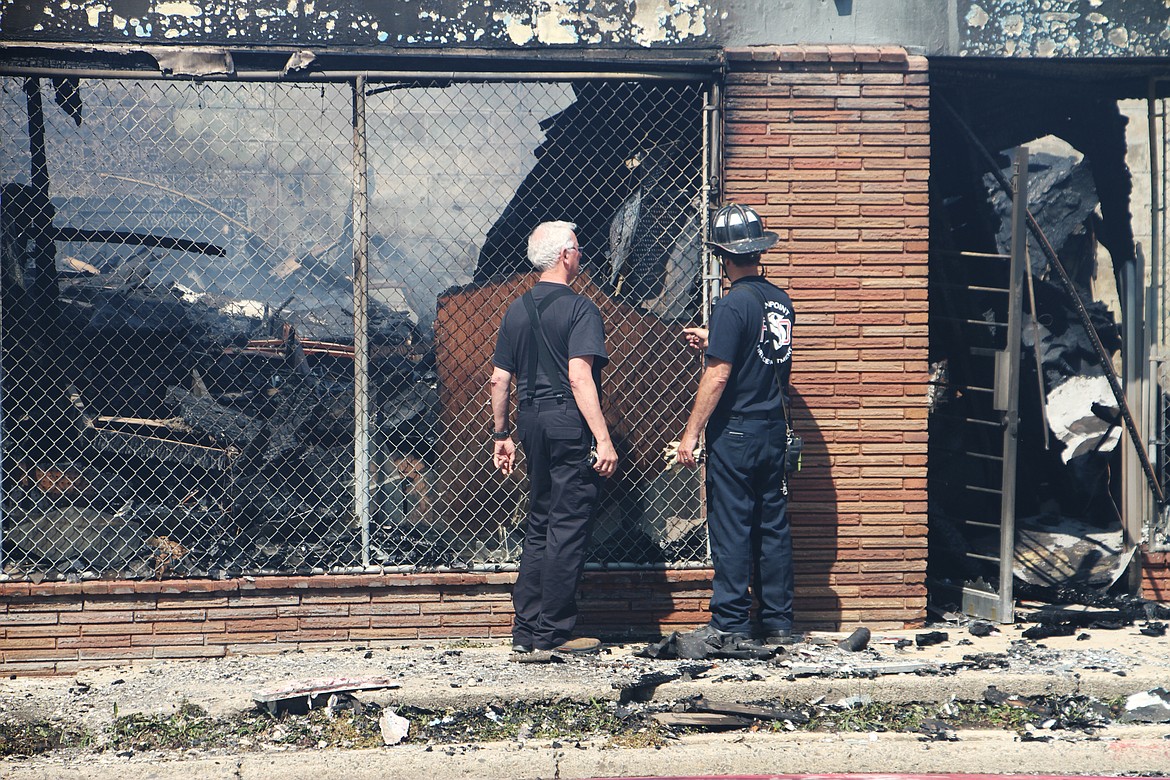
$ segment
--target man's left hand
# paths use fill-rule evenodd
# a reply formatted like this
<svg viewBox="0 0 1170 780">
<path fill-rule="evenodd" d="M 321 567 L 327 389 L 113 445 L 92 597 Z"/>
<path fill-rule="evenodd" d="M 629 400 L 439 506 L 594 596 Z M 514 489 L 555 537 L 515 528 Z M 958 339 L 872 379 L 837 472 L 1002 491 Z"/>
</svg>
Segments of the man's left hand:
<svg viewBox="0 0 1170 780">
<path fill-rule="evenodd" d="M 618 461 L 618 455 L 611 441 L 597 443 L 596 447 L 597 451 L 597 458 L 593 466 L 594 470 L 601 476 L 607 478 L 611 476 L 615 473 Z"/>
</svg>

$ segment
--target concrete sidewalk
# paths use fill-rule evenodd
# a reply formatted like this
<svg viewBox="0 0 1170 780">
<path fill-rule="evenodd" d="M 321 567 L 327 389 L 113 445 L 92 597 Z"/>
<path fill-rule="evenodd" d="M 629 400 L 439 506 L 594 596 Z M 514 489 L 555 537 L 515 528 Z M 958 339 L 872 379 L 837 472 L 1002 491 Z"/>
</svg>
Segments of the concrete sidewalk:
<svg viewBox="0 0 1170 780">
<path fill-rule="evenodd" d="M 1139 635 L 1136 627 L 1035 641 L 1022 640 L 1018 628 L 980 639 L 957 627 L 945 628 L 950 640 L 930 647 L 895 647 L 922 631 L 881 632 L 866 652 L 849 654 L 834 647 L 835 634 L 814 635 L 819 644 L 798 645 L 776 662 L 720 661 L 696 674 L 694 662 L 656 661 L 635 656 L 644 645 L 612 646 L 601 655 L 545 665 L 512 663 L 507 646 L 465 643 L 401 645 L 107 668 L 78 674 L 75 678 L 21 678 L 0 680 L 0 714 L 72 720 L 97 732 L 118 712 L 172 713 L 185 700 L 220 716 L 252 708 L 252 690 L 322 677 L 377 675 L 394 679 L 397 688 L 361 694 L 360 699 L 394 707 L 414 706 L 432 710 L 479 708 L 493 702 L 618 699 L 629 686 L 654 676 L 682 676 L 639 690 L 655 702 L 676 703 L 693 696 L 731 702 L 833 702 L 863 696 L 878 702 L 944 704 L 951 700 L 982 701 L 989 686 L 1023 696 L 1083 694 L 1107 702 L 1170 685 L 1170 640 Z M 430 745 L 409 744 L 371 750 L 297 750 L 269 744 L 243 754 L 161 751 L 117 756 L 110 752 L 49 755 L 0 764 L 0 777 L 27 780 L 51 778 L 113 780 L 184 778 L 466 777 L 551 778 L 736 773 L 916 772 L 1001 772 L 1095 774 L 1170 772 L 1170 724 L 1130 725 L 1115 723 L 1095 731 L 1038 731 L 1039 741 L 1024 741 L 1013 731 L 961 729 L 957 741 L 927 741 L 921 734 L 735 731 L 686 735 L 659 748 L 618 748 L 601 739 L 577 743 L 532 740 Z M 855 673 L 865 666 L 920 665 L 943 671 L 858 677 Z M 825 673 L 809 674 L 819 664 Z"/>
</svg>

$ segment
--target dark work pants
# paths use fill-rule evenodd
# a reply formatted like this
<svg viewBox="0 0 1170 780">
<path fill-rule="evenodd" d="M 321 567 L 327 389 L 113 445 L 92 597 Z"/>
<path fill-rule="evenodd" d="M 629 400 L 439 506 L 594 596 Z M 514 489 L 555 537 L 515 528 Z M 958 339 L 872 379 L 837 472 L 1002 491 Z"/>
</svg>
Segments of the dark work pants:
<svg viewBox="0 0 1170 780">
<path fill-rule="evenodd" d="M 712 626 L 722 631 L 751 634 L 752 591 L 759 603 L 758 623 L 763 634 L 792 628 L 794 587 L 791 534 L 787 513 L 787 501 L 783 491 L 783 469 L 787 430 L 785 420 L 731 418 L 711 421 L 707 428 L 708 465 L 706 478 L 709 534 L 714 568 L 713 593 L 710 604 Z"/>
<path fill-rule="evenodd" d="M 513 594 L 514 614 L 513 641 L 540 649 L 552 649 L 571 637 L 577 618 L 576 591 L 583 569 L 599 490 L 599 477 L 588 462 L 592 437 L 573 401 L 541 400 L 532 405 L 523 402 L 518 410 L 517 430 L 525 455 L 530 486 L 529 511 L 520 568 Z"/>
</svg>

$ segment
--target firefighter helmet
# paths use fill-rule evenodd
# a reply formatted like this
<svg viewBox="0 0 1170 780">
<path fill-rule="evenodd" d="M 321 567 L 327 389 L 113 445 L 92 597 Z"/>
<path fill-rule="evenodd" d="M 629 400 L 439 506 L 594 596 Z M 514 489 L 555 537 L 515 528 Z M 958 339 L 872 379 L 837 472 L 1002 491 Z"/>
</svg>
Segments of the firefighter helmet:
<svg viewBox="0 0 1170 780">
<path fill-rule="evenodd" d="M 752 208 L 732 203 L 719 208 L 712 217 L 709 245 L 727 253 L 739 255 L 755 254 L 771 247 L 779 241 L 778 233 L 763 230 L 763 224 L 757 212 Z"/>
</svg>

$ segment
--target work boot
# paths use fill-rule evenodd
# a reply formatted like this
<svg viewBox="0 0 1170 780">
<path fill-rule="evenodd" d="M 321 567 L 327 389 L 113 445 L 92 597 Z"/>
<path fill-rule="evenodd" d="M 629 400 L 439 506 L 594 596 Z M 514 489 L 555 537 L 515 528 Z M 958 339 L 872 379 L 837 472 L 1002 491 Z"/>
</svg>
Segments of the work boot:
<svg viewBox="0 0 1170 780">
<path fill-rule="evenodd" d="M 534 648 L 531 644 L 527 644 L 520 642 L 513 642 L 511 649 L 513 653 L 522 654 L 527 654 L 533 652 Z"/>
<path fill-rule="evenodd" d="M 766 646 L 788 645 L 796 644 L 798 637 L 789 629 L 774 629 L 768 631 L 763 642 Z"/>
<path fill-rule="evenodd" d="M 600 649 L 602 644 L 600 640 L 592 637 L 578 637 L 578 638 L 567 640 L 558 646 L 553 648 L 551 652 L 556 653 L 580 655 L 597 653 Z"/>
</svg>

